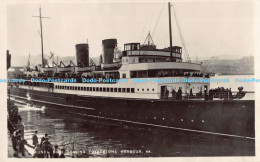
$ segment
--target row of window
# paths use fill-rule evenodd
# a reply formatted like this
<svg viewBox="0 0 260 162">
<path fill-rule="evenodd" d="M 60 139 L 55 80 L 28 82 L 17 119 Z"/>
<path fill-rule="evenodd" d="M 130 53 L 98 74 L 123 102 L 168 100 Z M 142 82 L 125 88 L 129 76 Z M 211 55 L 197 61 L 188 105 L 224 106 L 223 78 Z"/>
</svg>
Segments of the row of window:
<svg viewBox="0 0 260 162">
<path fill-rule="evenodd" d="M 144 91 L 144 88 L 142 88 L 142 91 Z M 147 88 L 147 91 L 149 91 L 149 88 Z M 139 91 L 139 88 L 136 90 Z M 154 91 L 154 88 L 151 90 Z M 140 89 L 140 91 L 141 91 L 141 90 Z"/>
<path fill-rule="evenodd" d="M 70 86 L 60 86 L 56 85 L 55 88 L 56 89 L 74 90 L 90 91 L 111 92 L 121 92 L 134 93 L 135 91 L 135 89 L 133 88 L 114 88 L 102 87 L 104 88 L 100 87 L 86 87 Z M 53 83 L 40 83 L 36 82 L 38 83 L 34 83 L 30 86 L 33 86 L 46 87 L 53 88 Z M 145 89 L 143 88 L 141 89 L 137 88 L 137 91 L 145 91 L 146 89 L 147 93 L 150 89 L 149 88 Z M 26 82 L 24 83 L 20 83 L 23 85 L 28 85 L 30 84 Z M 154 91 L 154 88 L 152 88 L 152 91 Z"/>
<path fill-rule="evenodd" d="M 135 92 L 135 89 L 133 88 L 117 88 L 101 87 L 87 87 L 71 86 L 62 86 L 56 85 L 55 88 L 56 89 L 74 90 L 87 91 L 105 92 L 118 92 L 133 93 Z"/>
</svg>

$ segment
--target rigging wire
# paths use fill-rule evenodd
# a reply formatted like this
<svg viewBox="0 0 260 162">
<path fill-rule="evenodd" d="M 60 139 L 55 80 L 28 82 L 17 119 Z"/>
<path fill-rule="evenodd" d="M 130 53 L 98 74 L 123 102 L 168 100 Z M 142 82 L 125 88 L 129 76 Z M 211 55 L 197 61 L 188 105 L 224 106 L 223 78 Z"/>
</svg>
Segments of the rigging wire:
<svg viewBox="0 0 260 162">
<path fill-rule="evenodd" d="M 153 38 L 155 33 L 155 32 L 157 28 L 158 23 L 160 19 L 161 15 L 165 5 L 165 3 L 163 3 L 160 11 L 157 19 L 154 27 L 151 34 L 152 36 Z"/>
<path fill-rule="evenodd" d="M 215 57 L 223 41 L 220 41 L 220 42 L 217 49 L 216 50 L 214 54 L 210 59 L 210 60 L 207 64 L 202 71 L 202 73 L 207 69 L 211 62 Z"/>
<path fill-rule="evenodd" d="M 178 20 L 177 13 L 175 9 L 174 5 L 172 5 L 173 9 L 173 12 L 175 17 L 176 23 L 178 30 L 179 35 L 181 39 L 182 46 L 184 47 L 184 51 L 185 51 L 184 55 L 187 62 L 191 62 L 189 55 L 189 54 L 186 44 L 185 39 L 184 39 L 182 31 Z"/>
</svg>

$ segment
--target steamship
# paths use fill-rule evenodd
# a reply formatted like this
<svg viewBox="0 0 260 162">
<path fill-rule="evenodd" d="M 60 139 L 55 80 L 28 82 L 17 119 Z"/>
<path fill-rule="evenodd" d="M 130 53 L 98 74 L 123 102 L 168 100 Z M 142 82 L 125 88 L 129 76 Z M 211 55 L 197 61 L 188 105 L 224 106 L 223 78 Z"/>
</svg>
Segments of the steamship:
<svg viewBox="0 0 260 162">
<path fill-rule="evenodd" d="M 172 131 L 181 131 L 230 137 L 253 139 L 255 138 L 254 100 L 241 100 L 245 95 L 241 88 L 238 93 L 234 94 L 229 91 L 226 93 L 211 93 L 209 82 L 185 82 L 184 79 L 201 79 L 206 80 L 211 77 L 201 71 L 201 64 L 182 61 L 182 47 L 169 45 L 170 47 L 158 50 L 149 33 L 144 44 L 136 43 L 130 43 L 124 44 L 123 52 L 118 49 L 116 39 L 107 39 L 102 41 L 103 49 L 103 53 L 100 59 L 101 65 L 96 65 L 90 64 L 89 51 L 89 45 L 86 43 L 76 45 L 76 54 L 77 62 L 66 66 L 62 62 L 58 65 L 51 67 L 43 61 L 42 66 L 32 71 L 24 71 L 23 74 L 11 77 L 25 78 L 25 82 L 17 83 L 11 83 L 10 96 L 24 100 L 29 98 L 32 103 L 38 105 L 43 105 L 47 108 L 56 110 L 62 113 L 81 117 L 94 124 L 107 123 L 114 125 L 122 125 L 132 127 L 157 128 Z M 31 82 L 31 78 L 45 79 L 52 78 L 75 79 L 77 83 L 51 82 Z M 120 80 L 124 79 L 128 82 L 83 82 L 83 80 L 100 79 L 98 78 Z"/>
</svg>

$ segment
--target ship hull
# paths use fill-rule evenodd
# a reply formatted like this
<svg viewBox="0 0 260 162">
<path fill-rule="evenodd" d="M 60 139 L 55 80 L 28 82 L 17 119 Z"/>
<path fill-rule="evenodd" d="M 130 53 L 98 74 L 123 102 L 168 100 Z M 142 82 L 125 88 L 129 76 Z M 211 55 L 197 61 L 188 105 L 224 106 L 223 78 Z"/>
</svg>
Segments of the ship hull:
<svg viewBox="0 0 260 162">
<path fill-rule="evenodd" d="M 155 100 L 133 99 L 114 98 L 89 96 L 81 96 L 68 94 L 49 92 L 35 91 L 19 88 L 11 88 L 10 92 L 11 96 L 26 100 L 28 99 L 28 93 L 32 102 L 37 105 L 43 105 L 48 108 L 60 111 L 64 114 L 70 114 L 77 115 L 83 118 L 90 119 L 95 124 L 108 123 L 114 125 L 137 126 L 149 128 L 156 128 L 201 133 L 214 135 L 244 138 L 254 139 L 255 135 L 255 100 L 235 100 L 231 101 L 227 100 L 211 101 L 197 101 Z"/>
</svg>

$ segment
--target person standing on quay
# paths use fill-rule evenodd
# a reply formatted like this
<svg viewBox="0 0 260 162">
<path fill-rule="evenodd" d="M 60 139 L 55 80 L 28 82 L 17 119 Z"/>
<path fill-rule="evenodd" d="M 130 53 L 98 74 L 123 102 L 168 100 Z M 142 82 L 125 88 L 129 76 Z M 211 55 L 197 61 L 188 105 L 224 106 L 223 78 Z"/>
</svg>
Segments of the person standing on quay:
<svg viewBox="0 0 260 162">
<path fill-rule="evenodd" d="M 45 150 L 45 144 L 44 146 L 45 141 L 48 137 L 48 136 L 47 132 L 44 137 L 42 137 L 40 145 L 40 147 L 43 153 L 43 155 L 45 155 L 47 150 Z"/>
<path fill-rule="evenodd" d="M 61 149 L 61 154 L 59 158 L 65 158 L 65 149 L 63 149 L 65 148 Z"/>
<path fill-rule="evenodd" d="M 40 145 L 40 146 L 42 150 L 42 146 L 46 138 L 48 138 L 48 134 L 46 133 L 44 137 L 42 137 Z"/>
<path fill-rule="evenodd" d="M 58 147 L 58 145 L 55 145 L 54 147 L 54 151 L 53 158 L 59 158 Z"/>
<path fill-rule="evenodd" d="M 38 138 L 37 135 L 38 131 L 35 131 L 35 133 L 32 138 L 33 142 L 33 144 L 36 148 L 36 144 L 40 143 L 38 142 Z"/>
<path fill-rule="evenodd" d="M 17 147 L 17 143 L 18 143 L 17 137 L 19 133 L 19 130 L 15 130 L 13 133 L 12 138 L 12 144 L 14 151 L 18 151 Z"/>
</svg>

